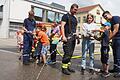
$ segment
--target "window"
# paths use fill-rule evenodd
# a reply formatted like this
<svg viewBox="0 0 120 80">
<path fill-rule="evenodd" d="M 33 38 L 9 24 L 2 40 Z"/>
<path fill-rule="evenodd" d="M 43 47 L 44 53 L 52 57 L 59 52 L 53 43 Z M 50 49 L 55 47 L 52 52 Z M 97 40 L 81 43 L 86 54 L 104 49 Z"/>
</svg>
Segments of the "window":
<svg viewBox="0 0 120 80">
<path fill-rule="evenodd" d="M 40 8 L 34 7 L 35 19 L 37 21 L 42 21 L 42 11 L 44 11 Z"/>
<path fill-rule="evenodd" d="M 94 16 L 94 21 L 96 24 L 96 16 Z"/>
<path fill-rule="evenodd" d="M 81 21 L 81 17 L 78 17 L 78 23 L 82 22 Z"/>
<path fill-rule="evenodd" d="M 48 20 L 46 21 L 51 22 L 53 22 L 55 19 L 55 12 L 52 11 L 48 11 L 48 15 L 47 13 L 48 17 L 47 15 L 48 19 L 47 17 Z"/>
<path fill-rule="evenodd" d="M 86 16 L 83 16 L 83 23 L 86 22 Z"/>
<path fill-rule="evenodd" d="M 63 14 L 60 14 L 59 17 L 61 21 Z"/>
<path fill-rule="evenodd" d="M 3 12 L 3 5 L 1 5 L 0 8 L 0 12 Z"/>
<path fill-rule="evenodd" d="M 100 14 L 100 10 L 97 10 L 96 12 L 99 16 Z"/>
<path fill-rule="evenodd" d="M 57 14 L 56 12 L 55 21 L 60 21 L 59 16 L 58 12 Z"/>
<path fill-rule="evenodd" d="M 100 21 L 102 21 L 102 17 L 100 17 Z"/>
<path fill-rule="evenodd" d="M 2 20 L 0 20 L 0 25 L 1 27 Z"/>
<path fill-rule="evenodd" d="M 80 32 L 80 26 L 78 26 L 78 32 Z"/>
<path fill-rule="evenodd" d="M 35 16 L 43 17 L 42 16 L 42 9 L 38 8 L 34 8 Z"/>
</svg>

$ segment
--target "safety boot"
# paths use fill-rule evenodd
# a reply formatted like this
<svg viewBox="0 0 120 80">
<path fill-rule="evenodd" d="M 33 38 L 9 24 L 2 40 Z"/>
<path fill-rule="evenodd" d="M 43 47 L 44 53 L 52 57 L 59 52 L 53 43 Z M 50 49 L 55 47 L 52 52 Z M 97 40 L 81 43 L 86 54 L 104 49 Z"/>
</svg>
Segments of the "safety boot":
<svg viewBox="0 0 120 80">
<path fill-rule="evenodd" d="M 75 70 L 69 67 L 68 66 L 68 71 L 74 73 L 75 73 Z"/>
<path fill-rule="evenodd" d="M 26 54 L 22 56 L 23 58 L 23 64 L 25 65 L 29 65 L 29 56 Z M 26 57 L 26 55 L 27 55 L 27 56 Z"/>
<path fill-rule="evenodd" d="M 62 73 L 66 75 L 70 75 L 70 73 L 67 68 L 62 68 Z"/>
<path fill-rule="evenodd" d="M 89 69 L 89 73 L 91 73 L 93 75 L 95 71 L 93 69 Z"/>
<path fill-rule="evenodd" d="M 23 65 L 30 65 L 29 61 L 23 61 Z"/>
<path fill-rule="evenodd" d="M 70 67 L 71 63 L 70 61 L 68 64 L 68 71 L 74 73 L 75 73 L 75 70 Z"/>
</svg>

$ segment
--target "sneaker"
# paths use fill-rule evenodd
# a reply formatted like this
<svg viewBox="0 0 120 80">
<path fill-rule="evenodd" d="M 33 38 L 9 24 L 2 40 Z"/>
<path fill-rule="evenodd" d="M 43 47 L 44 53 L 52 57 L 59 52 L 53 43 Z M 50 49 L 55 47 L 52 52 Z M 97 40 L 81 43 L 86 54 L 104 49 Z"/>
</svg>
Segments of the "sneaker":
<svg viewBox="0 0 120 80">
<path fill-rule="evenodd" d="M 29 61 L 23 61 L 23 65 L 30 65 Z"/>
<path fill-rule="evenodd" d="M 62 68 L 62 73 L 66 75 L 70 75 L 70 73 L 67 68 Z"/>
<path fill-rule="evenodd" d="M 31 63 L 35 62 L 35 59 L 34 58 L 30 58 L 30 62 L 33 62 Z"/>
<path fill-rule="evenodd" d="M 56 62 L 54 61 L 50 61 L 46 62 L 46 64 L 56 64 Z"/>
<path fill-rule="evenodd" d="M 102 76 L 104 77 L 108 77 L 112 74 L 108 72 L 104 72 Z"/>
<path fill-rule="evenodd" d="M 89 69 L 89 74 L 90 72 L 93 76 L 94 73 L 94 70 L 93 69 Z"/>
<path fill-rule="evenodd" d="M 85 71 L 85 69 L 83 68 L 81 68 L 81 75 L 84 75 Z"/>
<path fill-rule="evenodd" d="M 41 64 L 40 60 L 37 59 L 36 62 L 36 64 L 40 65 Z"/>
<path fill-rule="evenodd" d="M 113 69 L 108 71 L 111 73 L 115 73 L 117 71 Z"/>
<path fill-rule="evenodd" d="M 69 73 L 70 72 L 75 73 L 75 70 L 71 68 L 68 68 Z"/>
<path fill-rule="evenodd" d="M 20 55 L 19 60 L 22 60 L 22 56 L 21 57 Z"/>
<path fill-rule="evenodd" d="M 101 70 L 97 73 L 104 73 L 104 71 L 100 69 Z"/>
<path fill-rule="evenodd" d="M 22 51 L 19 50 L 16 52 L 20 53 Z"/>
</svg>

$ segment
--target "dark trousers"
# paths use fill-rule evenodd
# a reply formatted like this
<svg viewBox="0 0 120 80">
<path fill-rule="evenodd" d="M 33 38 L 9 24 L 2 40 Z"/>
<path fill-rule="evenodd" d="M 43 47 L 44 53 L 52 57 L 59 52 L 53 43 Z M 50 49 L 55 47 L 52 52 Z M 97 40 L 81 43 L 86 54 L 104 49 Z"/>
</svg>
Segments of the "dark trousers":
<svg viewBox="0 0 120 80">
<path fill-rule="evenodd" d="M 28 34 L 24 34 L 23 43 L 23 62 L 25 62 L 29 61 L 30 57 L 30 55 L 32 48 L 32 42 L 33 40 L 32 35 Z"/>
<path fill-rule="evenodd" d="M 120 72 L 120 39 L 115 39 L 113 40 L 112 41 L 112 46 L 113 52 L 114 64 L 114 70 L 118 72 Z"/>
<path fill-rule="evenodd" d="M 101 60 L 102 64 L 108 64 L 109 54 L 109 49 L 110 51 L 109 46 L 101 46 Z"/>
<path fill-rule="evenodd" d="M 63 64 L 68 64 L 70 61 L 74 51 L 76 41 L 74 37 L 71 39 L 67 40 L 67 42 L 64 42 L 63 45 L 63 49 L 64 53 L 62 61 Z"/>
<path fill-rule="evenodd" d="M 50 44 L 50 49 L 51 57 L 51 61 L 55 62 L 56 60 L 56 52 L 57 44 Z"/>
<path fill-rule="evenodd" d="M 40 41 L 37 43 L 35 44 L 35 50 L 33 54 L 34 59 L 36 56 L 39 60 L 40 58 L 41 53 L 42 45 Z M 37 47 L 36 45 L 37 44 Z"/>
</svg>

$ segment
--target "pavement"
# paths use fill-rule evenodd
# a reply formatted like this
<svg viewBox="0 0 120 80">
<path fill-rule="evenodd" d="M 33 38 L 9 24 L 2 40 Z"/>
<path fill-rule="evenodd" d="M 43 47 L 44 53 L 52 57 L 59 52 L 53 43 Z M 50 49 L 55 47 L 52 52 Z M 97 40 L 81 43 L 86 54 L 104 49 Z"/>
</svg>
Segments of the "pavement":
<svg viewBox="0 0 120 80">
<path fill-rule="evenodd" d="M 17 52 L 17 48 L 16 39 L 0 39 L 0 80 L 120 80 L 120 78 L 114 78 L 113 75 L 115 74 L 110 74 L 112 75 L 106 78 L 102 77 L 100 73 L 95 72 L 94 75 L 92 75 L 90 74 L 88 68 L 85 72 L 85 75 L 81 75 L 80 69 L 81 69 L 80 65 L 81 61 L 81 58 L 76 59 L 72 59 L 72 67 L 75 69 L 76 73 L 72 73 L 71 75 L 65 75 L 61 73 L 61 63 L 62 57 L 58 55 L 57 56 L 57 63 L 54 65 L 43 65 L 42 63 L 39 65 L 38 66 L 35 62 L 31 62 L 30 65 L 24 65 L 21 63 L 23 62 L 18 59 L 21 54 Z M 94 66 L 96 71 L 99 71 L 97 70 L 101 69 L 100 55 L 99 50 L 100 45 L 97 42 L 95 50 L 95 66 Z M 77 45 L 75 50 L 74 55 L 81 55 L 81 44 Z M 110 69 L 112 69 L 113 62 L 112 55 L 111 53 L 110 55 Z M 61 44 L 59 44 L 58 48 L 62 53 L 62 48 Z M 89 58 L 87 58 L 87 66 L 89 62 Z"/>
</svg>

